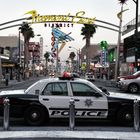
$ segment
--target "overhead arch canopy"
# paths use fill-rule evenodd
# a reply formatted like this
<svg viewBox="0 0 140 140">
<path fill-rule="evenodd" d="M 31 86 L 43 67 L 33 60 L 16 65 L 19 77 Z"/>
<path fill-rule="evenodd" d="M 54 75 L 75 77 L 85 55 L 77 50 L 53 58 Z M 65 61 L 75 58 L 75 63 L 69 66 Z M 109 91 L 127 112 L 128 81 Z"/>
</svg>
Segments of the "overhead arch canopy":
<svg viewBox="0 0 140 140">
<path fill-rule="evenodd" d="M 119 26 L 108 22 L 96 19 L 96 17 L 90 18 L 84 16 L 85 14 L 85 12 L 83 11 L 78 12 L 74 15 L 72 15 L 69 13 L 66 15 L 42 15 L 38 14 L 36 10 L 31 10 L 33 11 L 29 11 L 24 14 L 30 14 L 30 16 L 26 18 L 22 18 L 13 20 L 3 23 L 0 24 L 0 26 L 4 26 L 5 25 L 10 24 L 21 21 L 28 22 L 30 24 L 45 23 L 49 23 L 53 22 L 57 23 L 57 22 L 62 23 L 71 23 L 71 28 L 73 25 L 74 24 L 93 24 L 99 27 L 103 28 L 117 32 L 119 32 Z M 10 28 L 16 27 L 17 26 L 21 26 L 22 24 L 23 23 L 19 24 L 21 23 L 17 24 L 11 25 L 1 28 L 0 29 L 0 30 L 4 30 Z M 94 23 L 97 22 L 105 24 L 106 25 L 101 25 Z M 60 27 L 60 23 L 58 26 L 58 24 L 56 26 Z"/>
</svg>

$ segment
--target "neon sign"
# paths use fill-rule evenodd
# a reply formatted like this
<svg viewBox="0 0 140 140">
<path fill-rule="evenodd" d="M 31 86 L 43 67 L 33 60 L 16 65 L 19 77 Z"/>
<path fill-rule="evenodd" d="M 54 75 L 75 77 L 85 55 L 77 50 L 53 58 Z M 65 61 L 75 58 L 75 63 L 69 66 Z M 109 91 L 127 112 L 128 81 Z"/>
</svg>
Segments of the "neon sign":
<svg viewBox="0 0 140 140">
<path fill-rule="evenodd" d="M 84 11 L 77 12 L 75 16 L 73 16 L 69 13 L 66 15 L 42 15 L 38 14 L 36 10 L 31 10 L 33 11 L 30 11 L 24 14 L 31 14 L 31 17 L 32 23 L 39 23 L 54 22 L 69 22 L 73 24 L 75 23 L 80 24 L 93 24 L 96 18 L 97 17 L 91 18 L 84 17 L 85 13 Z"/>
</svg>

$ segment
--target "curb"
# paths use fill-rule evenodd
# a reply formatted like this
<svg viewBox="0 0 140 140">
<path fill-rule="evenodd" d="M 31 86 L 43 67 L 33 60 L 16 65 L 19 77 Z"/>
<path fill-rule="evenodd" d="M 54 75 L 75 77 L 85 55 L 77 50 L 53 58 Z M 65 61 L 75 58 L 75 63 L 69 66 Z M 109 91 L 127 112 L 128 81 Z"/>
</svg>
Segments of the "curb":
<svg viewBox="0 0 140 140">
<path fill-rule="evenodd" d="M 20 139 L 29 140 L 35 139 L 40 140 L 48 139 L 53 140 L 53 139 L 62 140 L 120 140 L 139 140 L 140 138 L 140 133 L 138 132 L 120 132 L 106 131 L 96 131 L 98 130 L 92 131 L 80 131 L 60 130 L 46 130 L 42 131 L 1 131 L 0 139 L 7 139 L 16 140 L 20 138 Z"/>
</svg>

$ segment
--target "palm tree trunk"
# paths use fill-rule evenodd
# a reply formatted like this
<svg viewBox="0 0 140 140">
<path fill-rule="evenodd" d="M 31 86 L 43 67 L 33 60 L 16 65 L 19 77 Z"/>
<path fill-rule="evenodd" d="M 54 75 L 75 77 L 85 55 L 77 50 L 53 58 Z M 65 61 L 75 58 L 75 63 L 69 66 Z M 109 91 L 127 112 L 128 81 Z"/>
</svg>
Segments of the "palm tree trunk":
<svg viewBox="0 0 140 140">
<path fill-rule="evenodd" d="M 48 60 L 46 60 L 46 68 L 45 75 L 48 75 Z"/>
<path fill-rule="evenodd" d="M 28 44 L 29 44 L 26 40 L 24 43 L 24 75 L 23 76 L 25 80 L 26 78 L 26 73 L 28 69 Z"/>
<path fill-rule="evenodd" d="M 90 60 L 89 54 L 90 40 L 90 34 L 88 34 L 86 38 L 86 72 L 89 72 L 90 68 L 90 63 L 89 58 Z"/>
<path fill-rule="evenodd" d="M 28 51 L 29 42 L 27 40 L 26 44 L 26 48 L 25 46 L 26 50 L 26 67 L 28 70 L 28 66 L 29 56 L 29 49 Z"/>
</svg>

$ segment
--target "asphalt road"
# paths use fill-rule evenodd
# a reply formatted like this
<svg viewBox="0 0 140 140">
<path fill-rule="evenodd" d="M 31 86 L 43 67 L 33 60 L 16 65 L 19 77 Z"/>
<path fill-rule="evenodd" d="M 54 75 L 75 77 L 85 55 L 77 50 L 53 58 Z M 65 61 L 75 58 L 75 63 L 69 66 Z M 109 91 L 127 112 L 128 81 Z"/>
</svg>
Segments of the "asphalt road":
<svg viewBox="0 0 140 140">
<path fill-rule="evenodd" d="M 140 138 L 140 135 L 138 131 L 138 133 L 134 130 L 133 126 L 129 127 L 126 127 L 120 126 L 114 122 L 107 120 L 109 121 L 103 121 L 105 120 L 99 121 L 88 121 L 90 120 L 85 121 L 81 120 L 77 121 L 76 119 L 75 124 L 74 131 L 71 131 L 69 125 L 69 121 L 61 120 L 52 120 L 48 123 L 44 124 L 44 126 L 34 127 L 30 127 L 25 124 L 23 119 L 16 119 L 10 118 L 10 125 L 9 130 L 11 131 L 4 131 L 3 128 L 3 118 L 0 118 L 0 133 L 1 131 L 0 139 L 8 139 L 15 140 L 19 139 L 30 140 L 36 139 L 37 140 L 46 140 L 44 139 L 51 140 L 56 140 L 54 139 L 61 140 L 86 140 L 90 139 L 88 140 L 94 139 L 95 140 L 99 139 L 110 140 L 108 139 L 116 140 L 120 139 L 129 140 L 127 139 L 135 140 Z M 38 80 L 42 78 L 40 77 L 37 78 L 20 82 L 11 86 L 5 88 L 0 90 L 20 89 L 25 89 Z M 99 87 L 105 87 L 108 91 L 113 92 L 117 94 L 123 95 L 124 93 L 120 91 L 116 88 L 112 86 L 108 86 L 102 82 L 96 81 L 93 83 Z M 127 93 L 125 93 L 125 94 L 129 94 Z M 76 137 L 78 138 L 73 138 Z"/>
</svg>

